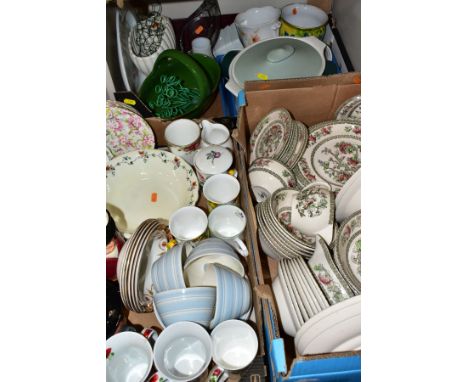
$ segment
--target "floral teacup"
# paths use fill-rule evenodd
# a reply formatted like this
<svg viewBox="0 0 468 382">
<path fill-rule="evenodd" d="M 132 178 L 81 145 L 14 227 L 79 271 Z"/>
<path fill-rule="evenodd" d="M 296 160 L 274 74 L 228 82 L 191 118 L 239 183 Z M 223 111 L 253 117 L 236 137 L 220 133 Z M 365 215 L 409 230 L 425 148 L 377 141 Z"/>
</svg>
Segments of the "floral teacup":
<svg viewBox="0 0 468 382">
<path fill-rule="evenodd" d="M 174 121 L 167 126 L 164 133 L 165 135 L 165 139 L 171 152 L 187 161 L 189 164 L 193 165 L 193 157 L 196 151 L 200 146 L 201 140 L 200 127 L 194 121 L 187 119 L 180 119 Z"/>
</svg>

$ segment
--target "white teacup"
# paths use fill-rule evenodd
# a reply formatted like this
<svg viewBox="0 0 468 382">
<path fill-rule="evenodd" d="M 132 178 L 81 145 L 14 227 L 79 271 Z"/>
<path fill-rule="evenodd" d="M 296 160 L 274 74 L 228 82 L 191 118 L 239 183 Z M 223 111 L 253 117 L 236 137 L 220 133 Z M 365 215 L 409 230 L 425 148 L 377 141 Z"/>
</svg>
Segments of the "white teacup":
<svg viewBox="0 0 468 382">
<path fill-rule="evenodd" d="M 168 326 L 158 337 L 154 346 L 154 363 L 157 370 L 172 381 L 189 381 L 198 378 L 207 368 L 211 360 L 212 354 L 212 345 L 210 336 L 206 330 L 201 326 L 193 322 L 181 321 Z"/>
<path fill-rule="evenodd" d="M 232 205 L 222 205 L 213 210 L 209 215 L 208 220 L 208 226 L 211 233 L 214 236 L 224 240 L 234 247 L 242 256 L 247 256 L 248 252 L 246 246 L 242 240 L 241 237 L 245 229 L 247 221 L 245 214 L 240 208 Z"/>
<path fill-rule="evenodd" d="M 207 147 L 211 145 L 217 145 L 233 150 L 233 145 L 229 130 L 227 127 L 222 124 L 218 123 L 213 123 L 207 120 L 203 120 L 200 124 L 202 128 L 201 137 L 201 147 Z"/>
<path fill-rule="evenodd" d="M 276 37 L 279 35 L 279 30 L 281 23 L 279 20 L 281 12 L 279 9 L 271 6 L 266 6 L 262 7 L 249 9 L 246 11 L 237 15 L 234 22 L 238 31 L 244 47 L 246 47 L 260 41 Z"/>
<path fill-rule="evenodd" d="M 198 124 L 191 120 L 187 119 L 179 119 L 170 123 L 166 128 L 164 134 L 167 144 L 171 152 L 187 161 L 189 164 L 193 165 L 193 158 L 196 150 L 200 147 L 201 137 L 200 128 Z"/>
<path fill-rule="evenodd" d="M 235 177 L 228 174 L 217 174 L 207 179 L 203 187 L 203 194 L 207 200 L 209 213 L 210 212 L 219 205 L 231 204 L 235 204 L 236 201 L 240 192 L 240 183 Z"/>
<path fill-rule="evenodd" d="M 107 375 L 106 382 L 119 382 L 124 381 L 143 382 L 149 374 L 152 364 L 152 349 L 147 339 L 139 333 L 127 331 L 113 335 L 106 342 L 106 371 Z"/>
<path fill-rule="evenodd" d="M 213 361 L 220 367 L 229 371 L 235 371 L 244 369 L 251 364 L 257 354 L 258 348 L 258 338 L 254 329 L 246 323 L 240 320 L 228 320 L 221 323 L 212 331 L 211 336 L 213 347 Z"/>
<path fill-rule="evenodd" d="M 208 223 L 208 218 L 203 210 L 194 206 L 186 206 L 175 211 L 169 218 L 169 228 L 178 243 L 181 244 L 188 242 L 194 242 L 202 239 L 207 229 Z"/>
</svg>

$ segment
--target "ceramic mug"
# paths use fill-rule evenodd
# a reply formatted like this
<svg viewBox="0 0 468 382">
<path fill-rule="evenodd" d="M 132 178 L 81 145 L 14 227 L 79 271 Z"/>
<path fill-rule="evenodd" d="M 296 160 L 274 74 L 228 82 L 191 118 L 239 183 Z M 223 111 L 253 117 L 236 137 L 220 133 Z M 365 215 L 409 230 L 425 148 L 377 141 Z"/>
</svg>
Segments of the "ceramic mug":
<svg viewBox="0 0 468 382">
<path fill-rule="evenodd" d="M 189 164 L 193 165 L 193 158 L 197 149 L 200 147 L 201 137 L 199 125 L 193 121 L 188 119 L 179 119 L 170 123 L 166 128 L 164 134 L 167 144 L 171 152 L 187 161 Z"/>
<path fill-rule="evenodd" d="M 208 223 L 209 230 L 213 236 L 224 240 L 235 248 L 239 254 L 245 257 L 248 255 L 248 251 L 241 237 L 245 229 L 247 221 L 245 214 L 240 208 L 232 205 L 223 205 L 215 209 L 209 214 Z"/>
<path fill-rule="evenodd" d="M 254 329 L 246 323 L 240 320 L 233 319 L 225 321 L 216 326 L 211 335 L 213 350 L 213 360 L 218 366 L 226 371 L 236 371 L 244 369 L 250 365 L 256 356 L 258 349 L 258 338 Z"/>
<path fill-rule="evenodd" d="M 106 373 L 108 382 L 119 382 L 129 380 L 139 382 L 143 382 L 149 374 L 152 366 L 152 360 L 153 356 L 150 344 L 145 337 L 138 333 L 127 331 L 113 335 L 106 342 Z"/>
<path fill-rule="evenodd" d="M 203 194 L 207 201 L 209 213 L 215 208 L 221 205 L 232 204 L 237 204 L 236 202 L 240 192 L 240 183 L 235 177 L 228 174 L 217 174 L 207 179 L 203 187 Z"/>
<path fill-rule="evenodd" d="M 208 218 L 203 210 L 194 206 L 186 206 L 175 211 L 169 218 L 169 229 L 176 240 L 179 244 L 183 244 L 187 242 L 196 242 L 204 238 L 208 224 Z"/>
<path fill-rule="evenodd" d="M 259 41 L 265 40 L 279 36 L 279 29 L 281 24 L 279 20 L 281 11 L 277 8 L 270 6 L 264 6 L 266 7 L 252 8 L 244 12 L 237 15 L 234 22 L 235 24 L 244 47 L 251 45 Z"/>
<path fill-rule="evenodd" d="M 279 32 L 280 36 L 290 36 L 303 37 L 314 36 L 323 41 L 326 31 L 326 26 L 328 22 L 328 16 L 324 11 L 319 8 L 309 4 L 293 3 L 295 4 L 290 4 L 282 8 L 281 13 L 281 26 Z"/>
<path fill-rule="evenodd" d="M 197 151 L 193 159 L 194 165 L 196 170 L 200 185 L 203 185 L 206 180 L 213 175 L 225 173 L 229 170 L 233 162 L 233 156 L 231 150 L 218 145 L 210 145 L 210 146 L 197 150 Z"/>
<path fill-rule="evenodd" d="M 207 120 L 203 120 L 200 124 L 202 129 L 201 136 L 201 148 L 207 147 L 211 145 L 218 145 L 233 150 L 233 145 L 232 140 L 230 136 L 230 132 L 228 128 L 222 124 L 218 123 L 213 123 Z"/>
<path fill-rule="evenodd" d="M 157 370 L 172 381 L 188 381 L 196 379 L 206 370 L 211 360 L 212 354 L 212 347 L 211 338 L 207 331 L 201 326 L 193 322 L 181 321 L 168 326 L 158 337 L 154 346 L 154 364 Z"/>
</svg>

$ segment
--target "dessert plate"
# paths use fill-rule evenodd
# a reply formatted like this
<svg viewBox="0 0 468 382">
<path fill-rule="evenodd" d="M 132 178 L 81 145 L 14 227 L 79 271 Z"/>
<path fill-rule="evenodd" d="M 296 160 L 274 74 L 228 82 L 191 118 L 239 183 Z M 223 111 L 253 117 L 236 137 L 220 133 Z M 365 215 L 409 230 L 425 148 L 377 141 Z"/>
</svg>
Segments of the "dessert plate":
<svg viewBox="0 0 468 382">
<path fill-rule="evenodd" d="M 307 283 L 312 291 L 313 296 L 315 296 L 318 302 L 321 311 L 322 310 L 328 308 L 330 305 L 327 300 L 320 288 L 318 284 L 303 258 L 297 258 L 293 260 L 297 263 L 298 268 L 304 276 Z"/>
<path fill-rule="evenodd" d="M 335 117 L 336 120 L 350 119 L 357 120 L 359 123 L 361 120 L 361 95 L 357 95 L 347 100 L 340 106 L 336 112 Z"/>
<path fill-rule="evenodd" d="M 285 333 L 293 337 L 295 336 L 296 332 L 292 316 L 289 310 L 287 302 L 286 302 L 284 293 L 278 276 L 272 283 L 272 288 L 276 299 L 277 305 L 279 312 L 283 329 Z"/>
<path fill-rule="evenodd" d="M 292 261 L 288 261 L 286 265 L 287 265 L 290 270 L 291 274 L 296 285 L 301 293 L 302 298 L 305 306 L 310 308 L 306 311 L 308 311 L 308 315 L 307 319 L 318 313 L 318 312 L 322 310 L 318 303 L 317 299 L 310 288 L 307 281 L 303 275 L 297 267 L 296 262 Z"/>
<path fill-rule="evenodd" d="M 286 279 L 285 275 L 282 268 L 281 262 L 279 262 L 278 267 L 278 273 L 283 291 L 284 291 L 284 296 L 289 308 L 293 321 L 293 322 L 297 332 L 304 323 L 304 321 L 301 316 L 296 313 L 299 312 L 299 308 L 295 298 L 292 294 L 291 288 L 289 284 Z"/>
<path fill-rule="evenodd" d="M 355 294 L 360 294 L 361 284 L 361 213 L 360 209 L 344 221 L 339 230 L 334 250 L 334 257 L 335 263 L 343 276 Z"/>
<path fill-rule="evenodd" d="M 287 287 L 289 283 L 290 292 L 294 297 L 297 305 L 299 309 L 296 313 L 298 317 L 302 317 L 304 323 L 313 315 L 313 312 L 305 306 L 305 301 L 307 300 L 307 296 L 303 292 L 301 293 L 297 280 L 293 277 L 289 268 L 289 261 L 282 261 L 281 264 L 284 275 L 287 281 Z"/>
<path fill-rule="evenodd" d="M 303 186 L 318 181 L 322 181 L 328 183 L 331 187 L 333 191 L 339 191 L 347 180 L 360 168 L 361 156 L 361 128 L 359 122 L 351 120 L 343 120 L 339 121 L 328 121 L 309 127 L 308 145 L 302 157 L 294 169 L 298 183 Z"/>
<path fill-rule="evenodd" d="M 293 121 L 291 116 L 287 110 L 283 108 L 279 108 L 273 110 L 258 123 L 250 139 L 250 150 L 251 148 L 250 165 L 257 158 L 263 157 L 266 158 L 276 158 L 281 152 L 285 146 L 291 133 Z"/>
</svg>

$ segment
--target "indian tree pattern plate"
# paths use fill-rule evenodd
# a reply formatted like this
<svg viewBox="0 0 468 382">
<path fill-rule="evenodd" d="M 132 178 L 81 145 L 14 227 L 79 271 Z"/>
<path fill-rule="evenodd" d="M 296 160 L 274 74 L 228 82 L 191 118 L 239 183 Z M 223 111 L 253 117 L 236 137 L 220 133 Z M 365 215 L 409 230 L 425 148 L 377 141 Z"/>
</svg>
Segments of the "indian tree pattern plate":
<svg viewBox="0 0 468 382">
<path fill-rule="evenodd" d="M 293 122 L 292 118 L 288 111 L 282 107 L 278 109 L 275 109 L 265 116 L 257 125 L 250 139 L 250 147 L 251 151 L 250 164 L 257 158 L 263 157 L 266 158 L 276 158 L 281 152 L 285 146 L 291 133 Z"/>
<path fill-rule="evenodd" d="M 339 191 L 348 179 L 360 168 L 361 162 L 361 127 L 358 122 L 350 120 L 344 120 L 340 121 L 328 121 L 309 127 L 308 145 L 302 157 L 299 161 L 294 171 L 299 184 L 304 186 L 317 181 L 323 181 L 329 184 L 334 192 Z"/>
<path fill-rule="evenodd" d="M 196 204 L 199 195 L 198 191 L 199 185 L 195 171 L 182 159 L 169 152 L 158 150 L 145 150 L 143 151 L 134 151 L 114 158 L 107 166 L 106 179 L 106 206 L 113 217 L 119 231 L 124 234 L 132 234 L 143 221 L 150 218 L 168 219 L 173 212 L 182 207 Z"/>
<path fill-rule="evenodd" d="M 108 162 L 115 157 L 133 151 L 137 150 L 154 149 L 156 144 L 154 134 L 151 128 L 144 118 L 135 111 L 132 111 L 130 107 L 122 103 L 114 101 L 106 101 L 106 151 Z"/>
<path fill-rule="evenodd" d="M 359 294 L 361 286 L 361 211 L 359 210 L 346 219 L 340 227 L 335 245 L 334 258 L 336 265 L 352 289 Z"/>
<path fill-rule="evenodd" d="M 338 109 L 335 114 L 335 117 L 337 120 L 350 119 L 358 121 L 360 124 L 361 118 L 361 96 L 357 95 L 345 101 Z"/>
</svg>

